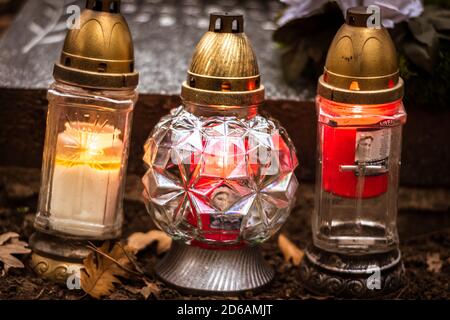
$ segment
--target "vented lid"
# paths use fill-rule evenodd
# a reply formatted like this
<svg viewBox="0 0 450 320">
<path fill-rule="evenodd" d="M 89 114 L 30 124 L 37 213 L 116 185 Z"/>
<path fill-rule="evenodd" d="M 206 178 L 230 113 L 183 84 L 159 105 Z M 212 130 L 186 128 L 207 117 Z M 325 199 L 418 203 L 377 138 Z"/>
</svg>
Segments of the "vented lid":
<svg viewBox="0 0 450 320">
<path fill-rule="evenodd" d="M 264 88 L 260 83 L 259 69 L 254 51 L 244 31 L 244 20 L 242 14 L 220 13 L 212 13 L 210 17 L 209 31 L 203 36 L 196 47 L 188 73 L 187 79 L 182 86 L 181 96 L 184 101 L 196 104 L 205 105 L 240 106 L 258 105 L 264 101 Z"/>
<path fill-rule="evenodd" d="M 120 13 L 120 0 L 87 0 L 86 5 L 80 16 L 80 29 L 71 29 L 67 33 L 59 62 L 54 65 L 54 79 L 67 83 L 83 87 L 107 89 L 135 88 L 138 83 L 138 74 L 134 69 L 134 55 L 132 38 L 127 24 L 124 18 Z"/>
<path fill-rule="evenodd" d="M 323 75 L 319 78 L 318 94 L 330 100 L 345 103 L 377 104 L 390 102 L 403 98 L 403 82 L 399 75 L 396 49 L 387 30 L 380 25 L 376 25 L 377 19 L 373 19 L 375 13 L 370 12 L 367 7 L 356 7 L 348 9 L 345 24 L 339 29 L 330 46 L 327 57 Z"/>
</svg>

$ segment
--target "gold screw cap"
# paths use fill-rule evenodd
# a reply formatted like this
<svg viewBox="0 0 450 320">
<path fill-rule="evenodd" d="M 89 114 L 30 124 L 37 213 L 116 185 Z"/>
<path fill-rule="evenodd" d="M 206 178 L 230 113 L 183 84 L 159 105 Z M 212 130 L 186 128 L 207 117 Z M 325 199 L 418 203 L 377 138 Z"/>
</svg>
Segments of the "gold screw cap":
<svg viewBox="0 0 450 320">
<path fill-rule="evenodd" d="M 259 69 L 254 51 L 249 40 L 244 32 L 244 20 L 242 14 L 220 13 L 212 13 L 210 17 L 209 29 L 197 44 L 188 73 L 187 80 L 182 84 L 181 97 L 185 102 L 200 105 L 239 106 L 249 106 L 261 104 L 264 100 L 264 88 L 260 83 Z"/>
<path fill-rule="evenodd" d="M 134 69 L 134 55 L 132 38 L 126 21 L 120 13 L 120 0 L 86 0 L 86 7 L 80 15 L 80 28 L 68 30 L 59 62 L 55 63 L 53 74 L 55 79 L 72 85 L 90 88 L 103 89 L 118 89 L 135 88 L 138 83 L 138 74 Z"/>
<path fill-rule="evenodd" d="M 323 75 L 319 78 L 318 87 L 318 95 L 330 100 L 343 103 L 372 104 L 381 104 L 395 101 L 403 98 L 403 81 L 399 76 L 399 71 L 396 50 L 388 31 L 380 25 L 373 25 L 372 14 L 367 7 L 354 7 L 347 10 L 346 22 L 338 31 L 331 44 L 328 52 Z"/>
</svg>

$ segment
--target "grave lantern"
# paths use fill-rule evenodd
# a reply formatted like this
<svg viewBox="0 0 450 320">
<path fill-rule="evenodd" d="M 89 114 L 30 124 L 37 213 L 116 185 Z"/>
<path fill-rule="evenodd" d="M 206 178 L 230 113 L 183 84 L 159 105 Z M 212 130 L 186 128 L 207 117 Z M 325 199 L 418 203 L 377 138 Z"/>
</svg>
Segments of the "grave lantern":
<svg viewBox="0 0 450 320">
<path fill-rule="evenodd" d="M 81 12 L 79 26 L 68 31 L 59 61 L 55 64 L 53 73 L 55 81 L 49 88 L 47 96 L 49 100 L 38 211 L 34 224 L 37 231 L 30 240 L 33 249 L 32 264 L 35 271 L 42 276 L 56 280 L 64 280 L 71 268 L 78 268 L 88 252 L 85 246 L 87 241 L 112 239 L 120 237 L 123 217 L 122 204 L 133 110 L 137 97 L 138 74 L 134 69 L 133 43 L 127 23 L 120 13 L 120 1 L 88 0 L 85 9 Z"/>
<path fill-rule="evenodd" d="M 150 214 L 157 225 L 174 239 L 171 249 L 155 268 L 158 276 L 168 283 L 186 291 L 215 292 L 237 292 L 261 287 L 272 279 L 274 272 L 265 262 L 257 246 L 273 235 L 284 223 L 294 203 L 298 183 L 294 173 L 297 163 L 295 149 L 283 128 L 273 119 L 262 114 L 260 109 L 264 101 L 264 88 L 261 82 L 255 54 L 244 31 L 243 15 L 211 13 L 209 30 L 201 39 L 195 50 L 186 80 L 182 85 L 182 105 L 160 120 L 146 142 L 144 160 L 147 170 L 142 180 L 145 187 L 144 194 Z"/>
<path fill-rule="evenodd" d="M 379 293 L 393 291 L 402 284 L 403 266 L 400 259 L 396 221 L 402 126 L 406 120 L 406 114 L 402 103 L 403 82 L 399 75 L 396 50 L 387 30 L 380 25 L 373 24 L 373 13 L 365 7 L 357 7 L 347 10 L 346 22 L 338 31 L 329 49 L 323 75 L 319 78 L 316 102 L 318 118 L 318 150 L 315 203 L 315 208 L 312 219 L 313 244 L 307 251 L 301 269 L 301 275 L 307 287 L 318 293 L 345 296 L 366 297 Z"/>
</svg>

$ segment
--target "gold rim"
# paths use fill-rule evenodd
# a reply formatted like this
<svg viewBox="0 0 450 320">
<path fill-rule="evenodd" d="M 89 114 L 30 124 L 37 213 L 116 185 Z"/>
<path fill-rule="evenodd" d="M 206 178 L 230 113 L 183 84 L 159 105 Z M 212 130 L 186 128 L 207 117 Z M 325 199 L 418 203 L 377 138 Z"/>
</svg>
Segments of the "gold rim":
<svg viewBox="0 0 450 320">
<path fill-rule="evenodd" d="M 101 74 L 84 70 L 68 68 L 59 64 L 55 64 L 53 72 L 54 78 L 60 81 L 68 84 L 90 88 L 101 89 L 112 89 L 134 88 L 138 85 L 139 77 L 138 73 L 134 72 L 134 73 L 123 74 L 105 73 Z"/>
<path fill-rule="evenodd" d="M 318 83 L 317 94 L 329 100 L 337 102 L 353 104 L 380 104 L 392 102 L 403 98 L 404 90 L 404 85 L 403 80 L 399 77 L 398 83 L 393 87 L 388 89 L 378 90 L 357 91 L 344 89 L 330 85 L 323 80 L 323 74 L 319 79 Z"/>
<path fill-rule="evenodd" d="M 84 267 L 82 263 L 63 261 L 65 260 L 58 260 L 43 256 L 36 253 L 33 253 L 31 257 L 30 266 L 39 277 L 58 283 L 65 284 L 67 281 L 68 277 L 80 272 L 79 271 Z"/>
<path fill-rule="evenodd" d="M 261 85 L 258 89 L 248 92 L 241 91 L 239 92 L 222 92 L 198 89 L 190 87 L 186 82 L 182 83 L 181 99 L 187 102 L 201 105 L 222 106 L 250 106 L 259 105 L 264 102 L 264 86 Z"/>
</svg>

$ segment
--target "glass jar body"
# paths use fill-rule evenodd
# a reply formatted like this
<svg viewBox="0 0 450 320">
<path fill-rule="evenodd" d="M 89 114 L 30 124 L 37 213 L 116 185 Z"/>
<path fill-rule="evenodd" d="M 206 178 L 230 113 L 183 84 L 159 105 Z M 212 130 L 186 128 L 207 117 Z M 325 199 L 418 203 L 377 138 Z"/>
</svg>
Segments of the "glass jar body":
<svg viewBox="0 0 450 320">
<path fill-rule="evenodd" d="M 46 133 L 43 158 L 41 184 L 38 209 L 35 226 L 38 230 L 52 234 L 85 239 L 105 239 L 114 238 L 120 235 L 123 217 L 122 206 L 133 108 L 137 98 L 137 92 L 133 90 L 102 91 L 90 90 L 55 82 L 48 91 L 48 107 Z"/>
<path fill-rule="evenodd" d="M 278 230 L 287 218 L 295 201 L 295 194 L 298 184 L 294 171 L 297 164 L 295 149 L 282 127 L 275 121 L 259 114 L 257 108 L 242 108 L 231 112 L 229 106 L 223 110 L 218 110 L 208 106 L 204 107 L 181 106 L 159 121 L 146 143 L 144 161 L 147 167 L 147 171 L 142 180 L 144 185 L 144 197 L 150 214 L 157 225 L 175 239 L 190 244 L 206 248 L 219 247 L 231 249 L 250 244 L 257 244 L 266 240 Z"/>
<path fill-rule="evenodd" d="M 389 251 L 398 246 L 398 238 L 396 225 L 398 182 L 400 161 L 402 124 L 406 121 L 406 115 L 401 100 L 382 105 L 352 105 L 333 102 L 318 96 L 316 100 L 318 116 L 318 149 L 315 208 L 312 221 L 313 239 L 316 246 L 325 250 L 347 254 L 351 253 L 360 254 Z"/>
</svg>

